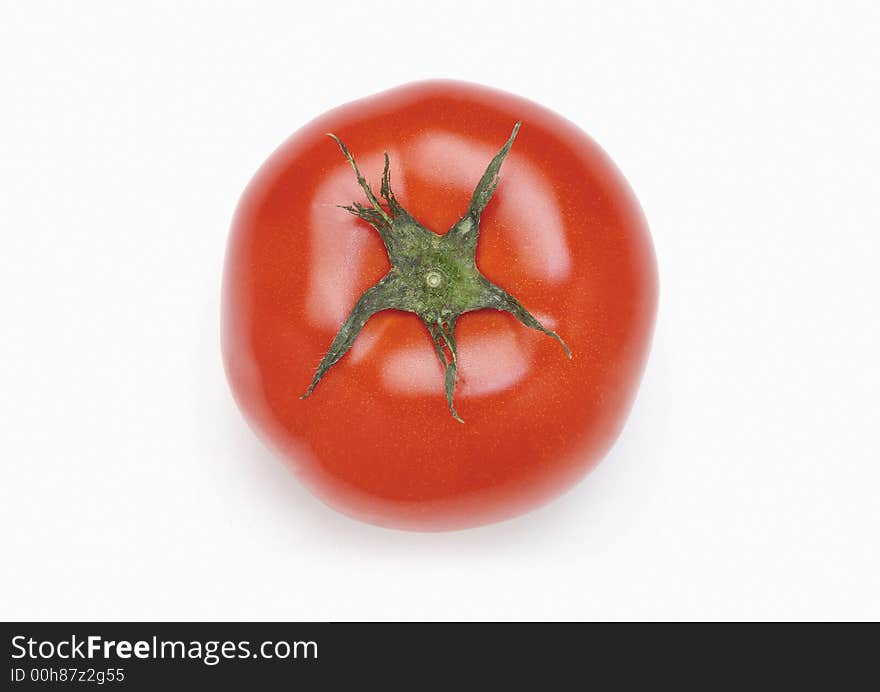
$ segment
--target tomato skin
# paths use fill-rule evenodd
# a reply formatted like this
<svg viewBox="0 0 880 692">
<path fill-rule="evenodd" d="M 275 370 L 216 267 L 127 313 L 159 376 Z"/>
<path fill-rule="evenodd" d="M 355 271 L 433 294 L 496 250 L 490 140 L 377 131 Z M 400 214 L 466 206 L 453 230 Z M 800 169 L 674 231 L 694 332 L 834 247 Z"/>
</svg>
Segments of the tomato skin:
<svg viewBox="0 0 880 692">
<path fill-rule="evenodd" d="M 634 399 L 650 346 L 657 301 L 656 263 L 646 221 L 624 178 L 603 151 L 577 127 L 553 112 L 514 95 L 463 82 L 430 81 L 407 85 L 332 110 L 300 129 L 269 158 L 246 189 L 235 215 L 227 252 L 223 289 L 222 344 L 225 367 L 236 401 L 255 432 L 290 463 L 301 480 L 322 500 L 350 516 L 383 526 L 419 530 L 451 530 L 498 521 L 532 509 L 569 488 L 597 464 L 618 436 Z M 300 399 L 341 323 L 359 296 L 386 273 L 391 265 L 375 230 L 335 206 L 364 200 L 351 169 L 327 133 L 332 131 L 343 140 L 376 190 L 381 176 L 383 151 L 388 150 L 395 193 L 410 213 L 429 229 L 442 234 L 463 215 L 477 180 L 518 119 L 524 123 L 503 169 L 495 196 L 482 215 L 476 262 L 486 277 L 503 287 L 570 345 L 574 358 L 569 361 L 557 343 L 505 313 L 485 310 L 464 314 L 457 326 L 461 378 L 454 397 L 464 426 L 449 416 L 443 393 L 443 373 L 424 325 L 414 314 L 385 310 L 370 319 L 351 351 L 328 372 L 310 399 Z"/>
</svg>

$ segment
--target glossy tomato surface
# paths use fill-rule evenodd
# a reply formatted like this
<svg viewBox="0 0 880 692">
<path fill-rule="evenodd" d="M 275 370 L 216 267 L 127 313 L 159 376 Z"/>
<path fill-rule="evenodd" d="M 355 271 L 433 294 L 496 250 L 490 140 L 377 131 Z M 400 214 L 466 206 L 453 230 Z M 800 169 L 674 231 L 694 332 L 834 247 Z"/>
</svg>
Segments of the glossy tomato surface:
<svg viewBox="0 0 880 692">
<path fill-rule="evenodd" d="M 462 82 L 432 81 L 407 85 L 334 109 L 300 129 L 274 153 L 251 181 L 236 211 L 228 247 L 224 278 L 222 344 L 226 371 L 238 405 L 257 434 L 286 459 L 303 482 L 326 503 L 354 517 L 388 527 L 422 530 L 458 529 L 504 519 L 536 507 L 576 483 L 601 459 L 619 434 L 634 399 L 650 345 L 657 300 L 656 264 L 646 223 L 628 184 L 605 153 L 575 125 L 545 108 L 517 96 Z M 336 206 L 367 201 L 351 169 L 328 132 L 343 140 L 377 194 L 387 150 L 395 194 L 414 219 L 440 235 L 461 217 L 485 168 L 520 119 L 523 125 L 502 168 L 496 193 L 481 216 L 476 261 L 483 275 L 515 296 L 535 317 L 566 340 L 574 356 L 570 361 L 555 340 L 525 326 L 509 313 L 482 309 L 462 316 L 456 328 L 460 373 L 454 401 L 465 424 L 453 420 L 445 403 L 443 370 L 424 324 L 414 313 L 386 310 L 371 317 L 350 351 L 329 371 L 309 399 L 300 399 L 344 319 L 360 296 L 389 270 L 388 254 L 374 228 Z"/>
</svg>

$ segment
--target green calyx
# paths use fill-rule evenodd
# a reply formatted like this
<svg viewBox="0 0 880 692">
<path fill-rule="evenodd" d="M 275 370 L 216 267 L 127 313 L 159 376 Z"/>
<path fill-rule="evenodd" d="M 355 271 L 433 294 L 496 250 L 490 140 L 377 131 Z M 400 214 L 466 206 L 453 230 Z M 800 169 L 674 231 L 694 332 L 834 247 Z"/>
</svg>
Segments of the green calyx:
<svg viewBox="0 0 880 692">
<path fill-rule="evenodd" d="M 570 359 L 571 351 L 559 335 L 546 328 L 511 295 L 484 277 L 476 266 L 475 258 L 480 216 L 491 198 L 497 185 L 500 168 L 516 137 L 521 123 L 516 123 L 508 140 L 492 160 L 477 185 L 465 214 L 445 235 L 439 235 L 418 223 L 398 202 L 391 189 L 388 156 L 386 152 L 379 201 L 359 170 L 353 157 L 339 138 L 331 134 L 352 167 L 369 204 L 356 203 L 341 207 L 367 222 L 378 232 L 384 243 L 391 265 L 390 271 L 361 296 L 344 322 L 318 367 L 311 384 L 302 398 L 307 398 L 330 368 L 340 360 L 351 347 L 367 321 L 374 314 L 387 308 L 416 313 L 423 321 L 431 336 L 436 353 L 445 371 L 445 392 L 450 412 L 455 419 L 463 423 L 454 406 L 453 397 L 458 370 L 457 346 L 454 335 L 456 321 L 464 313 L 484 309 L 502 310 L 511 313 L 526 326 L 544 333 L 559 341 Z"/>
</svg>

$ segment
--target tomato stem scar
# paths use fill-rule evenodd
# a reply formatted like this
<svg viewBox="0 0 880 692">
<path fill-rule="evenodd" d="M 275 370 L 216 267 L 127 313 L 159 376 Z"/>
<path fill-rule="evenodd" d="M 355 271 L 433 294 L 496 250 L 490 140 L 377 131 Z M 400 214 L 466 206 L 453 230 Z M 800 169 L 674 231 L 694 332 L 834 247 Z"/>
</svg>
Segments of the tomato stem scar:
<svg viewBox="0 0 880 692">
<path fill-rule="evenodd" d="M 301 398 L 309 397 L 321 379 L 350 349 L 369 318 L 380 310 L 393 309 L 413 312 L 421 318 L 431 335 L 434 347 L 445 373 L 445 390 L 448 408 L 454 419 L 463 422 L 456 410 L 453 399 L 458 370 L 457 344 L 454 335 L 456 321 L 464 313 L 485 309 L 505 311 L 515 316 L 522 324 L 556 339 L 570 359 L 573 355 L 564 340 L 555 332 L 546 328 L 513 296 L 483 276 L 477 267 L 475 258 L 481 214 L 490 201 L 499 182 L 499 173 L 521 126 L 518 121 L 505 144 L 492 159 L 474 190 L 466 212 L 443 236 L 424 227 L 411 216 L 397 200 L 391 188 L 388 154 L 384 155 L 384 166 L 380 191 L 381 203 L 360 171 L 351 153 L 336 135 L 327 133 L 337 144 L 354 171 L 369 204 L 356 202 L 340 207 L 367 222 L 377 231 L 385 246 L 391 265 L 389 272 L 360 297 L 343 323 L 318 367 L 310 385 Z"/>
</svg>

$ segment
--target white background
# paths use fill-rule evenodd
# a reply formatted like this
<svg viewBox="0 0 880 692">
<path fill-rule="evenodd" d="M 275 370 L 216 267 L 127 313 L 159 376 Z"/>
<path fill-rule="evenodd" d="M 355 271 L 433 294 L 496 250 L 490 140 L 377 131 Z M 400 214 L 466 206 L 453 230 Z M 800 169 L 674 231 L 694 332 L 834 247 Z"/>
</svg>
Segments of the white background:
<svg viewBox="0 0 880 692">
<path fill-rule="evenodd" d="M 0 464 L 0 616 L 4 619 L 779 619 L 880 618 L 880 443 L 880 174 L 880 11 L 875 3 L 610 3 L 334 2 L 253 6 L 249 3 L 3 3 L 0 18 Z M 506 89 L 543 103 L 578 123 L 610 153 L 636 190 L 651 225 L 660 265 L 661 302 L 654 348 L 635 409 L 619 442 L 597 471 L 567 495 L 528 516 L 481 529 L 445 534 L 398 533 L 355 522 L 319 504 L 257 441 L 238 414 L 227 388 L 219 356 L 219 287 L 228 225 L 239 195 L 263 159 L 294 130 L 329 107 L 427 76 L 462 78 Z"/>
</svg>

